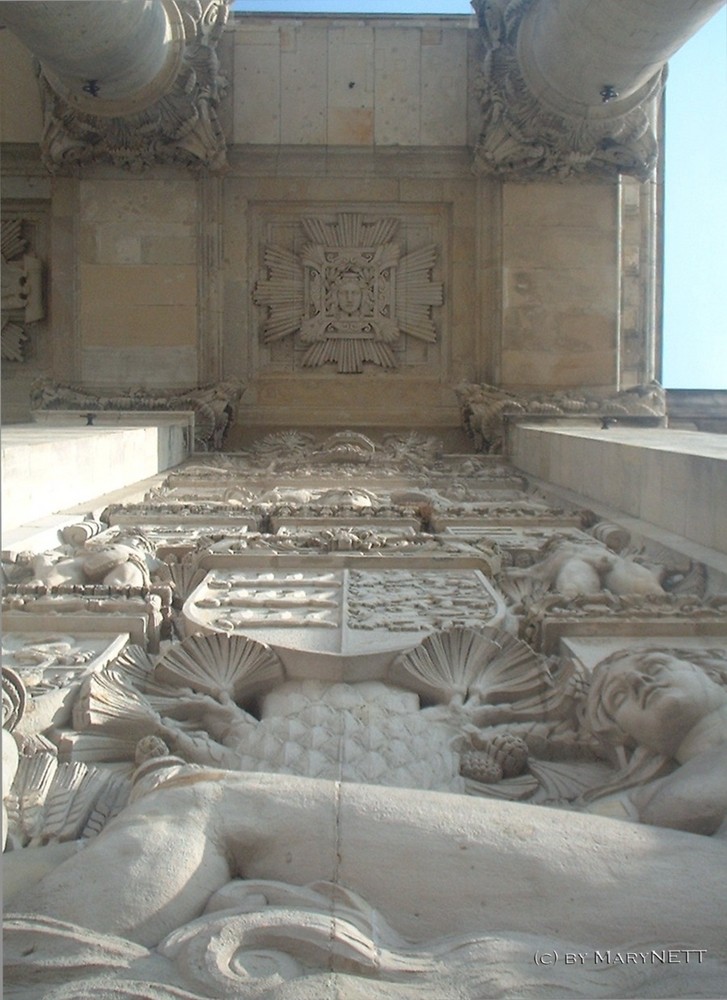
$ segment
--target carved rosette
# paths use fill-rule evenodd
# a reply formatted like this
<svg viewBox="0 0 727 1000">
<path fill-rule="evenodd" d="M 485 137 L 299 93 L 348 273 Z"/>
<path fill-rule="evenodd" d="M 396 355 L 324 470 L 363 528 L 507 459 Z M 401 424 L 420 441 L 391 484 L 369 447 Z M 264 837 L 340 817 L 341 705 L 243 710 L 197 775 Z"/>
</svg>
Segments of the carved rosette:
<svg viewBox="0 0 727 1000">
<path fill-rule="evenodd" d="M 482 115 L 482 129 L 475 151 L 475 168 L 478 172 L 505 177 L 531 178 L 547 175 L 561 178 L 586 173 L 613 176 L 626 173 L 644 181 L 650 177 L 656 164 L 658 145 L 655 131 L 654 108 L 665 82 L 666 70 L 656 76 L 640 104 L 624 113 L 605 116 L 569 115 L 546 106 L 533 94 L 524 77 L 517 55 L 519 33 L 533 0 L 473 0 L 484 44 L 484 51 L 477 89 Z"/>
<path fill-rule="evenodd" d="M 263 253 L 266 277 L 255 285 L 254 302 L 267 310 L 262 335 L 266 344 L 295 335 L 306 348 L 302 362 L 303 367 L 320 367 L 328 363 L 336 364 L 340 373 L 360 373 L 366 363 L 387 369 L 397 368 L 395 348 L 403 333 L 426 343 L 436 343 L 437 331 L 431 308 L 443 303 L 442 285 L 431 278 L 437 259 L 437 248 L 432 244 L 404 255 L 395 240 L 400 221 L 392 217 L 374 218 L 358 213 L 339 213 L 334 222 L 309 217 L 300 223 L 309 241 L 298 254 L 282 247 L 268 246 Z"/>
<path fill-rule="evenodd" d="M 42 263 L 31 249 L 25 220 L 16 217 L 3 220 L 0 232 L 0 248 L 2 252 L 2 360 L 21 362 L 25 360 L 25 349 L 28 339 L 27 326 L 43 318 L 44 310 L 42 295 Z"/>
<path fill-rule="evenodd" d="M 227 20 L 229 0 L 174 0 L 175 21 L 180 21 L 182 53 L 178 75 L 164 95 L 141 111 L 115 116 L 90 113 L 71 104 L 56 91 L 41 69 L 38 73 L 44 112 L 44 131 L 41 143 L 41 157 L 48 170 L 59 174 L 78 164 L 102 162 L 133 170 L 141 170 L 158 163 L 178 165 L 193 168 L 219 170 L 226 165 L 226 142 L 216 109 L 227 88 L 227 80 L 220 71 L 216 48 Z"/>
</svg>

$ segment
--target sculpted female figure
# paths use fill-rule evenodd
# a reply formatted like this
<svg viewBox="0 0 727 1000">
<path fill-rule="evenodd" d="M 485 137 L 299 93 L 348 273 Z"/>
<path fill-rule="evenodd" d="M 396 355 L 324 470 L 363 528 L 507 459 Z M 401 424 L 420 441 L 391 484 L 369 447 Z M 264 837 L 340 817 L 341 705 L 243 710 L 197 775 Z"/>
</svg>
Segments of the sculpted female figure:
<svg viewBox="0 0 727 1000">
<path fill-rule="evenodd" d="M 304 886 L 324 881 L 357 893 L 407 941 L 422 942 L 446 936 L 501 932 L 596 942 L 600 948 L 619 947 L 626 941 L 691 941 L 719 953 L 724 943 L 724 900 L 727 889 L 726 842 L 574 812 L 447 793 L 264 773 L 241 773 L 191 765 L 169 756 L 145 771 L 142 765 L 132 801 L 96 838 L 11 902 L 19 913 L 64 921 L 154 947 L 188 922 L 203 918 L 212 896 L 236 878 Z M 588 715 L 595 732 L 629 745 L 641 740 L 660 763 L 670 757 L 674 772 L 631 796 L 635 810 L 644 822 L 693 829 L 709 834 L 718 828 L 727 806 L 727 781 L 724 777 L 727 754 L 727 695 L 722 685 L 698 666 L 659 650 L 607 660 L 595 673 Z"/>
<path fill-rule="evenodd" d="M 727 814 L 727 669 L 699 651 L 689 661 L 668 648 L 620 652 L 609 657 L 596 667 L 588 697 L 586 720 L 593 733 L 615 746 L 629 749 L 640 748 L 632 759 L 633 765 L 624 775 L 623 788 L 639 779 L 647 760 L 652 765 L 651 770 L 672 768 L 672 772 L 628 793 L 622 800 L 629 816 L 642 822 L 702 834 L 714 834 L 720 829 Z M 697 659 L 706 661 L 704 666 L 697 664 Z"/>
</svg>

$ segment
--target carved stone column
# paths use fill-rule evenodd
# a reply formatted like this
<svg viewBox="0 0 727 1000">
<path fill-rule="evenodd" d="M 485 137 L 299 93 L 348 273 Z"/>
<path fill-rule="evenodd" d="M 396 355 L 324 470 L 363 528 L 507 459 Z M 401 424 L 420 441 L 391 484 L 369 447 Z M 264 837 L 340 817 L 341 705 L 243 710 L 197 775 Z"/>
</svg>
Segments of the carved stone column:
<svg viewBox="0 0 727 1000">
<path fill-rule="evenodd" d="M 657 156 L 656 109 L 665 78 L 665 62 L 724 4 L 723 0 L 549 0 L 473 0 L 485 41 L 480 90 L 484 126 L 475 157 L 480 170 L 501 175 L 526 176 L 546 173 L 561 176 L 582 172 L 631 174 L 643 180 L 651 174 Z"/>
<path fill-rule="evenodd" d="M 47 3 L 22 1 L 0 4 L 0 21 L 13 31 L 38 59 L 45 123 L 41 154 L 48 168 L 57 171 L 79 162 L 109 162 L 119 166 L 138 168 L 157 162 L 220 168 L 225 162 L 225 140 L 214 109 L 225 88 L 214 50 L 227 18 L 228 0 L 92 0 Z"/>
<path fill-rule="evenodd" d="M 100 116 L 122 116 L 142 110 L 167 93 L 181 67 L 186 31 L 176 3 L 157 0 L 151 3 L 134 0 L 41 3 L 20 1 L 0 4 L 0 18 L 39 60 L 45 77 L 56 93 L 78 111 Z"/>
</svg>

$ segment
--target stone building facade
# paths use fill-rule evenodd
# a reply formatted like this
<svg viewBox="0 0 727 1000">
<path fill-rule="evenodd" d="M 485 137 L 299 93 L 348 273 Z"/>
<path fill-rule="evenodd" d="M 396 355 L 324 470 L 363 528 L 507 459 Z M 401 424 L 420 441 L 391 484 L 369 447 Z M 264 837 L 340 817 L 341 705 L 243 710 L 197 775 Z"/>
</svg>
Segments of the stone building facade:
<svg viewBox="0 0 727 1000">
<path fill-rule="evenodd" d="M 724 438 L 695 428 L 721 419 L 710 401 L 680 410 L 677 430 L 659 384 L 660 101 L 667 59 L 721 4 L 635 1 L 614 21 L 600 4 L 478 1 L 471 17 L 235 16 L 222 1 L 119 0 L 79 5 L 0 4 L 2 64 L 4 505 L 3 578 L 4 805 L 6 824 L 6 988 L 10 997 L 320 997 L 719 996 L 724 984 L 724 749 L 727 744 L 727 479 Z M 576 39 L 590 39 L 590 60 L 575 58 Z"/>
</svg>

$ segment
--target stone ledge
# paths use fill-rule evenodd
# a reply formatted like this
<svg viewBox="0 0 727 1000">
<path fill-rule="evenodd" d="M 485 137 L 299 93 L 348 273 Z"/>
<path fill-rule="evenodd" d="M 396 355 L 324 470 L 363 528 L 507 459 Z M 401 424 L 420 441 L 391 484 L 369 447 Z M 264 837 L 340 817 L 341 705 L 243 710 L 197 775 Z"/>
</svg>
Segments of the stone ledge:
<svg viewBox="0 0 727 1000">
<path fill-rule="evenodd" d="M 720 435 L 673 429 L 617 427 L 603 429 L 588 425 L 552 423 L 547 424 L 521 423 L 511 428 L 511 455 L 513 464 L 525 472 L 671 532 L 683 538 L 725 553 L 727 545 L 727 438 Z"/>
<path fill-rule="evenodd" d="M 193 417 L 192 413 L 164 414 L 106 412 L 97 414 L 94 426 L 85 425 L 85 413 L 55 411 L 42 414 L 42 423 L 13 425 L 4 429 L 2 447 L 3 485 L 2 494 L 3 532 L 35 521 L 113 490 L 122 488 L 178 464 L 191 454 L 193 435 Z"/>
</svg>

